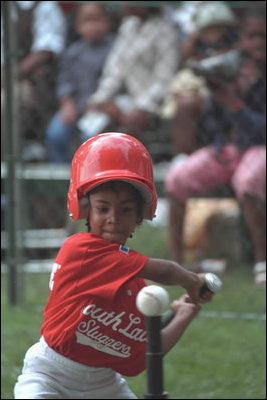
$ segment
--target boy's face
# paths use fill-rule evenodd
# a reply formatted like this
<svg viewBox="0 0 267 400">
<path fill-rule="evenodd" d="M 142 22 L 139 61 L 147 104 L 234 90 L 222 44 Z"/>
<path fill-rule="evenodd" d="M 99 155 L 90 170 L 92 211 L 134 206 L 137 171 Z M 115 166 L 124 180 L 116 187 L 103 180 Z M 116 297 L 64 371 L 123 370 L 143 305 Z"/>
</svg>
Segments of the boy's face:
<svg viewBox="0 0 267 400">
<path fill-rule="evenodd" d="M 82 37 L 88 40 L 95 42 L 101 41 L 104 37 L 111 29 L 111 24 L 109 19 L 102 7 L 96 4 L 92 4 L 88 3 L 83 5 L 79 7 L 77 14 L 76 21 L 77 30 Z"/>
<path fill-rule="evenodd" d="M 89 221 L 91 233 L 95 234 L 112 243 L 124 244 L 133 232 L 138 222 L 138 207 L 134 191 L 131 186 L 124 183 L 116 183 L 116 191 L 107 186 L 100 187 L 95 191 L 89 195 Z"/>
</svg>

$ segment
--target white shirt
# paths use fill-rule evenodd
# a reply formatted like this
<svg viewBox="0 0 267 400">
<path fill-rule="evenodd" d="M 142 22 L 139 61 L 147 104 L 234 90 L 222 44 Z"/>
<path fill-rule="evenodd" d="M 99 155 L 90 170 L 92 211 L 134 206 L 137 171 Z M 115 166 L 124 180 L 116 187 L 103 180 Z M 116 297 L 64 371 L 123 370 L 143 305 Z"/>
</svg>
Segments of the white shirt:
<svg viewBox="0 0 267 400">
<path fill-rule="evenodd" d="M 63 50 L 65 45 L 67 24 L 63 12 L 59 6 L 56 1 L 40 1 L 36 7 L 33 12 L 33 41 L 31 51 L 34 52 L 45 50 L 51 51 L 59 55 Z M 33 6 L 36 1 L 18 1 L 19 6 L 23 9 L 27 9 Z"/>
<path fill-rule="evenodd" d="M 139 18 L 131 16 L 125 19 L 120 27 L 116 41 L 108 57 L 98 88 L 95 93 L 90 99 L 90 103 L 101 102 L 110 100 L 124 88 L 132 99 L 136 107 L 152 112 L 158 112 L 161 104 L 167 93 L 168 86 L 172 77 L 177 70 L 179 54 L 178 40 L 175 29 L 160 16 L 153 16 L 143 23 Z"/>
<path fill-rule="evenodd" d="M 33 32 L 33 41 L 31 49 L 32 52 L 36 52 L 45 50 L 47 51 L 51 51 L 57 55 L 61 53 L 65 47 L 66 36 L 67 32 L 67 23 L 63 12 L 57 2 L 53 1 L 42 1 L 38 3 L 33 12 L 33 24 L 32 28 Z M 28 9 L 34 6 L 35 1 L 18 1 L 17 3 L 21 9 Z M 2 66 L 4 61 L 3 56 L 3 39 L 2 18 L 1 14 L 1 64 Z M 14 22 L 18 17 L 15 6 L 13 6 L 11 10 L 11 18 Z"/>
</svg>

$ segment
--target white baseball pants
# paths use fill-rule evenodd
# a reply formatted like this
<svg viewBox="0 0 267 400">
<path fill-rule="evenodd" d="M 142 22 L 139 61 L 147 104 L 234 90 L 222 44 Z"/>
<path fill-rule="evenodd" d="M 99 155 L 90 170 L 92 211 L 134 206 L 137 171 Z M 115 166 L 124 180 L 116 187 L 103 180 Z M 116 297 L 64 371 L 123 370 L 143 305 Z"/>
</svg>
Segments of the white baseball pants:
<svg viewBox="0 0 267 400">
<path fill-rule="evenodd" d="M 137 398 L 128 386 L 127 382 L 122 377 L 122 376 L 111 369 L 107 368 L 90 367 L 73 361 L 57 353 L 48 346 L 42 337 L 39 342 L 30 347 L 25 356 L 22 372 L 17 381 L 14 388 L 14 399 L 135 399 Z"/>
</svg>

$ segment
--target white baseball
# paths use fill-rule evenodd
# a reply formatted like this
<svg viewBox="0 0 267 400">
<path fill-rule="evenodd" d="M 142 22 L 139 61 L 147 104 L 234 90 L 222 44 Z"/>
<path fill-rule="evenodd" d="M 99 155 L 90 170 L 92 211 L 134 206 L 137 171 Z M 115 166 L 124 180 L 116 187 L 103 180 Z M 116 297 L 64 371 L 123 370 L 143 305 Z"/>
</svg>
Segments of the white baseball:
<svg viewBox="0 0 267 400">
<path fill-rule="evenodd" d="M 136 299 L 136 305 L 139 311 L 146 316 L 160 316 L 168 307 L 170 302 L 168 292 L 163 288 L 159 286 L 155 285 L 150 285 L 143 288 L 138 292 Z"/>
</svg>

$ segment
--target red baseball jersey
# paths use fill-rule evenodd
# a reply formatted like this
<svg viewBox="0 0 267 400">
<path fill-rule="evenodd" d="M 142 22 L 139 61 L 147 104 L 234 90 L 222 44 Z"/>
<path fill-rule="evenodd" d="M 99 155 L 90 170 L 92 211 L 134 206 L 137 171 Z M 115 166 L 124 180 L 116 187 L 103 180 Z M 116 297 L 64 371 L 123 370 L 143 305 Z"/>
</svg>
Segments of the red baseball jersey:
<svg viewBox="0 0 267 400">
<path fill-rule="evenodd" d="M 82 232 L 74 235 L 65 240 L 56 258 L 50 280 L 50 288 L 51 292 L 44 310 L 44 319 L 41 328 L 41 333 L 50 347 L 62 355 L 80 363 L 90 366 L 111 368 L 120 373 L 127 376 L 135 376 L 145 369 L 145 352 L 147 339 L 144 316 L 136 308 L 136 296 L 140 289 L 146 286 L 145 280 L 135 276 L 146 264 L 148 257 L 119 244 L 110 243 L 91 233 Z"/>
</svg>

